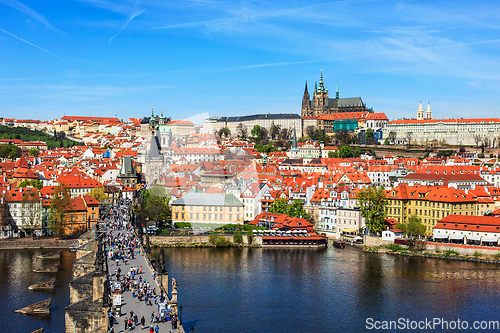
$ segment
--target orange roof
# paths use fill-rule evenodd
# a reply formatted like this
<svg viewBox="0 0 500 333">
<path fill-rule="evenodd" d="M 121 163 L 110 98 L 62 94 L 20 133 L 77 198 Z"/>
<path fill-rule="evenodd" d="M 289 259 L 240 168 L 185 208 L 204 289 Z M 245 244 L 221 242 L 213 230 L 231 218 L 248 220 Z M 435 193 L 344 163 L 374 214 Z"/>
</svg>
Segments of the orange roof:
<svg viewBox="0 0 500 333">
<path fill-rule="evenodd" d="M 475 232 L 496 232 L 500 233 L 500 218 L 495 216 L 487 216 L 453 215 L 449 215 L 442 219 L 437 222 L 434 228 L 437 229 L 446 229 L 466 231 Z"/>
<path fill-rule="evenodd" d="M 412 119 L 394 120 L 389 123 L 391 125 L 397 125 L 420 124 L 426 124 L 443 122 L 446 123 L 455 123 L 459 124 L 468 123 L 490 123 L 500 122 L 500 118 L 474 118 L 462 119 L 455 118 L 451 119 L 424 119 L 422 120 Z"/>
<path fill-rule="evenodd" d="M 336 113 L 324 115 L 318 117 L 319 120 L 345 120 L 350 119 L 357 120 L 365 118 L 368 112 L 343 112 L 339 113 Z"/>
</svg>

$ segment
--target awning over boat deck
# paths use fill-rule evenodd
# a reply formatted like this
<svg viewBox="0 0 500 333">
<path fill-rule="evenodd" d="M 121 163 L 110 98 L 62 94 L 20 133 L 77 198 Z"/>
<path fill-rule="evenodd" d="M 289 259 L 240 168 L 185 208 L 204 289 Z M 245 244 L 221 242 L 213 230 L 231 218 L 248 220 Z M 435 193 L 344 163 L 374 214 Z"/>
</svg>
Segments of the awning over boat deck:
<svg viewBox="0 0 500 333">
<path fill-rule="evenodd" d="M 448 235 L 447 234 L 435 233 L 433 236 L 434 239 L 447 239 L 448 237 Z"/>
<path fill-rule="evenodd" d="M 481 240 L 481 236 L 466 236 L 467 240 L 475 241 L 479 241 Z"/>
<path fill-rule="evenodd" d="M 450 236 L 449 234 L 449 238 L 453 240 L 463 240 L 464 236 L 465 235 L 455 235 L 451 234 Z"/>
<path fill-rule="evenodd" d="M 498 237 L 487 237 L 483 236 L 482 238 L 482 242 L 489 242 L 498 243 Z"/>
</svg>

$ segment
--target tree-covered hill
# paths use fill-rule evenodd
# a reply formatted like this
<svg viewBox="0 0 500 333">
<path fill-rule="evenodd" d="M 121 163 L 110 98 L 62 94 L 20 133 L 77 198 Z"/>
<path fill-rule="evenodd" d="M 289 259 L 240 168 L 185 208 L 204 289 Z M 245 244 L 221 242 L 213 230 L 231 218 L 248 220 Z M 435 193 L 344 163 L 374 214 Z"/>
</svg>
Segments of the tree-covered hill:
<svg viewBox="0 0 500 333">
<path fill-rule="evenodd" d="M 63 131 L 60 135 L 56 134 L 57 138 L 44 132 L 37 130 L 30 129 L 22 127 L 0 126 L 0 139 L 18 139 L 24 142 L 33 141 L 42 141 L 47 143 L 49 149 L 53 149 L 59 147 L 69 147 L 77 145 L 84 145 L 81 143 L 77 142 L 70 139 L 66 139 Z"/>
</svg>

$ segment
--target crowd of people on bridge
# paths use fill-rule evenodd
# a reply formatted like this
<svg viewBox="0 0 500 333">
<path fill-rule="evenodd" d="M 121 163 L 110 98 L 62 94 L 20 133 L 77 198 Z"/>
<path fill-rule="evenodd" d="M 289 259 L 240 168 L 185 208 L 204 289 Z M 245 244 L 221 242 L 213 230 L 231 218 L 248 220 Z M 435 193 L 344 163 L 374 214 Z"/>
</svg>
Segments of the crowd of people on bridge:
<svg viewBox="0 0 500 333">
<path fill-rule="evenodd" d="M 143 273 L 143 267 L 139 265 L 128 265 L 137 255 L 141 256 L 141 249 L 139 240 L 129 223 L 129 213 L 130 200 L 122 200 L 120 204 L 110 209 L 109 215 L 105 216 L 106 234 L 103 240 L 107 253 L 108 260 L 115 263 L 115 268 L 114 273 L 109 276 L 111 294 L 120 295 L 129 291 L 133 299 L 137 299 L 138 303 L 143 302 L 146 307 L 152 306 L 156 306 L 156 311 L 152 311 L 149 326 L 149 333 L 155 333 L 160 331 L 159 323 L 170 322 L 173 330 L 177 330 L 178 320 L 176 315 L 169 311 L 168 298 L 162 287 L 158 293 L 154 286 L 155 274 L 153 271 L 151 283 L 147 281 Z M 143 314 L 139 320 L 138 314 L 132 310 L 127 314 L 121 313 L 121 306 L 119 307 L 113 307 L 109 314 L 111 332 L 114 332 L 113 325 L 118 323 L 117 318 L 124 314 L 124 331 L 133 330 L 140 325 L 143 331 L 146 327 L 146 320 Z M 140 309 L 135 309 L 139 312 Z"/>
</svg>

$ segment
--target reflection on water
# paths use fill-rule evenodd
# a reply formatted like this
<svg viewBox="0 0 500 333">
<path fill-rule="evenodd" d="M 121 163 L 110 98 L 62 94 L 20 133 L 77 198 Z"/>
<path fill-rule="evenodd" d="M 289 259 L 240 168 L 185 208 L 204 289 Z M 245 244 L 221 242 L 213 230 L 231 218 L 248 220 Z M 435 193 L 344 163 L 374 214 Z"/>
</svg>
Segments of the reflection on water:
<svg viewBox="0 0 500 333">
<path fill-rule="evenodd" d="M 497 305 L 500 300 L 499 285 L 500 267 L 488 264 L 395 256 L 384 254 L 367 254 L 356 248 L 337 249 L 332 247 L 323 250 L 289 249 L 242 249 L 238 248 L 218 249 L 211 248 L 203 249 L 165 249 L 166 266 L 171 276 L 178 280 L 179 301 L 183 306 L 183 322 L 188 331 L 193 325 L 196 332 L 327 332 L 338 330 L 349 332 L 364 331 L 366 318 L 371 317 L 380 320 L 396 320 L 400 317 L 418 321 L 425 318 L 440 317 L 450 320 L 498 320 L 500 313 Z"/>
<path fill-rule="evenodd" d="M 61 252 L 60 264 L 58 273 L 33 273 L 32 270 L 54 263 L 55 259 L 36 259 L 35 256 L 52 251 L 46 250 L 0 250 L 0 294 L 2 315 L 0 332 L 31 332 L 44 326 L 45 332 L 64 332 L 64 309 L 69 303 L 69 289 L 68 284 L 71 279 L 71 267 L 76 255 L 66 250 Z M 50 316 L 29 316 L 12 312 L 23 307 L 48 298 L 53 298 Z M 32 291 L 27 290 L 30 285 L 50 279 L 55 276 L 55 293 Z"/>
</svg>

